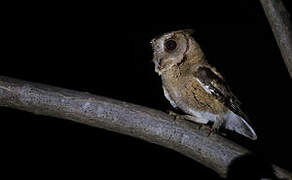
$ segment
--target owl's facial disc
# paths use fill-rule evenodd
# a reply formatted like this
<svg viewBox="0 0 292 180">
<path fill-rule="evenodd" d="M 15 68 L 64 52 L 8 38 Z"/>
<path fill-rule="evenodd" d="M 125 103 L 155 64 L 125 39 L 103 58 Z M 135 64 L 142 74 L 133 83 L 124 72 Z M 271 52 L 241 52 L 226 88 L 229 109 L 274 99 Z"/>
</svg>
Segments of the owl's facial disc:
<svg viewBox="0 0 292 180">
<path fill-rule="evenodd" d="M 167 70 L 173 66 L 174 64 L 172 60 L 171 61 L 169 56 L 168 58 L 170 59 L 164 59 L 166 58 L 165 55 L 173 53 L 177 48 L 178 46 L 176 40 L 172 38 L 170 38 L 163 41 L 162 40 L 158 46 L 156 46 L 156 50 L 158 50 L 154 55 L 155 58 L 153 59 L 155 66 L 155 70 L 159 75 L 163 72 Z"/>
<path fill-rule="evenodd" d="M 187 50 L 188 44 L 187 46 L 188 41 L 186 39 L 186 34 L 182 31 L 175 31 L 177 32 L 173 32 L 165 34 L 159 38 L 155 39 L 151 41 L 152 47 L 154 51 L 154 56 L 153 61 L 155 65 L 155 72 L 156 72 L 160 75 L 164 72 L 168 70 L 175 65 L 176 65 L 182 61 L 184 55 Z"/>
</svg>

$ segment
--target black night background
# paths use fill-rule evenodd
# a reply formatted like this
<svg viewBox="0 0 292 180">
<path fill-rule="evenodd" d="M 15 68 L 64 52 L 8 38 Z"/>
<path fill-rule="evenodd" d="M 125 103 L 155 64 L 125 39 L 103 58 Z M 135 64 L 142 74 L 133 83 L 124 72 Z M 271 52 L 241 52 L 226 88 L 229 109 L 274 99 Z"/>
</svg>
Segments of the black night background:
<svg viewBox="0 0 292 180">
<path fill-rule="evenodd" d="M 165 32 L 188 28 L 194 29 L 194 37 L 199 43 L 209 61 L 223 74 L 235 93 L 240 99 L 256 127 L 259 140 L 253 141 L 243 138 L 233 139 L 238 143 L 243 145 L 253 151 L 257 157 L 249 157 L 234 166 L 229 176 L 238 179 L 250 179 L 255 174 L 268 171 L 268 165 L 264 162 L 272 162 L 292 172 L 291 121 L 291 113 L 292 87 L 290 78 L 268 22 L 259 1 L 247 0 L 218 2 L 198 0 L 192 4 L 182 1 L 174 3 L 160 4 L 152 2 L 143 2 L 100 4 L 73 4 L 27 5 L 13 4 L 3 13 L 1 25 L 1 54 L 0 75 L 91 93 L 166 111 L 172 108 L 163 95 L 160 78 L 154 71 L 152 60 L 152 50 L 149 42 L 152 38 Z M 36 115 L 29 113 L 0 107 L 1 133 L 1 156 L 2 172 L 8 172 L 12 176 L 59 177 L 68 175 L 82 178 L 89 176 L 102 179 L 111 178 L 169 178 L 173 177 L 197 179 L 221 179 L 215 172 L 190 159 L 163 147 L 134 138 L 76 123 L 66 120 Z M 284 0 L 287 9 L 291 14 L 291 6 Z"/>
</svg>

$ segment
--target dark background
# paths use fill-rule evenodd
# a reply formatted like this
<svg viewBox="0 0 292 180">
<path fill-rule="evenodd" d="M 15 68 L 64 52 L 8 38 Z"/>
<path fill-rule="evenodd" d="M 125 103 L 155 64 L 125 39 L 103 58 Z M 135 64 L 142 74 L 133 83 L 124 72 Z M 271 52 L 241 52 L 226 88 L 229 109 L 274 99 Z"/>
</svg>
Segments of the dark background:
<svg viewBox="0 0 292 180">
<path fill-rule="evenodd" d="M 264 172 L 268 171 L 263 162 L 272 162 L 291 171 L 291 104 L 291 81 L 272 33 L 259 2 L 254 0 L 228 1 L 220 2 L 199 0 L 190 5 L 188 1 L 160 4 L 154 2 L 120 3 L 112 2 L 108 4 L 13 4 L 8 6 L 2 17 L 1 28 L 1 55 L 0 74 L 29 81 L 38 82 L 81 91 L 85 91 L 165 111 L 172 108 L 164 97 L 159 76 L 154 71 L 151 47 L 149 41 L 154 37 L 162 33 L 178 29 L 191 28 L 195 30 L 194 37 L 200 44 L 211 64 L 215 65 L 228 81 L 248 112 L 255 125 L 259 139 L 255 143 L 240 137 L 234 140 L 250 149 L 258 156 L 245 158 L 231 168 L 230 176 L 237 179 L 250 177 L 252 173 Z M 130 137 L 83 125 L 66 120 L 41 116 L 1 107 L 0 112 L 1 126 L 1 161 L 11 175 L 25 175 L 41 177 L 51 176 L 55 177 L 71 175 L 78 177 L 89 175 L 99 179 L 102 175 L 119 178 L 136 178 L 135 172 L 144 177 L 155 178 L 160 177 L 167 178 L 174 177 L 200 179 L 220 179 L 215 172 L 171 150 Z M 292 8 L 284 1 L 290 13 Z"/>
</svg>

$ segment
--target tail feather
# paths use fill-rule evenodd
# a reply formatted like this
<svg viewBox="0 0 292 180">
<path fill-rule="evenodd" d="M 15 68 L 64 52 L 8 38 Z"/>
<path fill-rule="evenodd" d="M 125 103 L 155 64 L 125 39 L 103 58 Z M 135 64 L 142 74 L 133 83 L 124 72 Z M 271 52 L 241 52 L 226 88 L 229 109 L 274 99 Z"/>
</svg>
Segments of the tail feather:
<svg viewBox="0 0 292 180">
<path fill-rule="evenodd" d="M 257 138 L 257 136 L 254 130 L 251 126 L 252 125 L 248 124 L 246 120 L 245 120 L 241 117 L 237 115 L 231 111 L 230 111 L 226 113 L 224 127 L 227 129 L 235 131 L 240 134 L 245 136 L 253 140 L 256 140 Z"/>
</svg>

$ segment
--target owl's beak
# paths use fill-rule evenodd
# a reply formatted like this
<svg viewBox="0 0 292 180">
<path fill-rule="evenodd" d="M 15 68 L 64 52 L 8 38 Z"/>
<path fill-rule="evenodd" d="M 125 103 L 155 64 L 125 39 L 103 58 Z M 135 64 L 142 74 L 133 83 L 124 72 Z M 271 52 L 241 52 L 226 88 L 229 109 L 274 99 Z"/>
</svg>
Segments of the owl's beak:
<svg viewBox="0 0 292 180">
<path fill-rule="evenodd" d="M 154 60 L 155 68 L 155 72 L 159 74 L 161 73 L 161 68 L 162 70 L 161 66 L 160 62 L 161 64 L 161 59 L 156 59 Z"/>
</svg>

